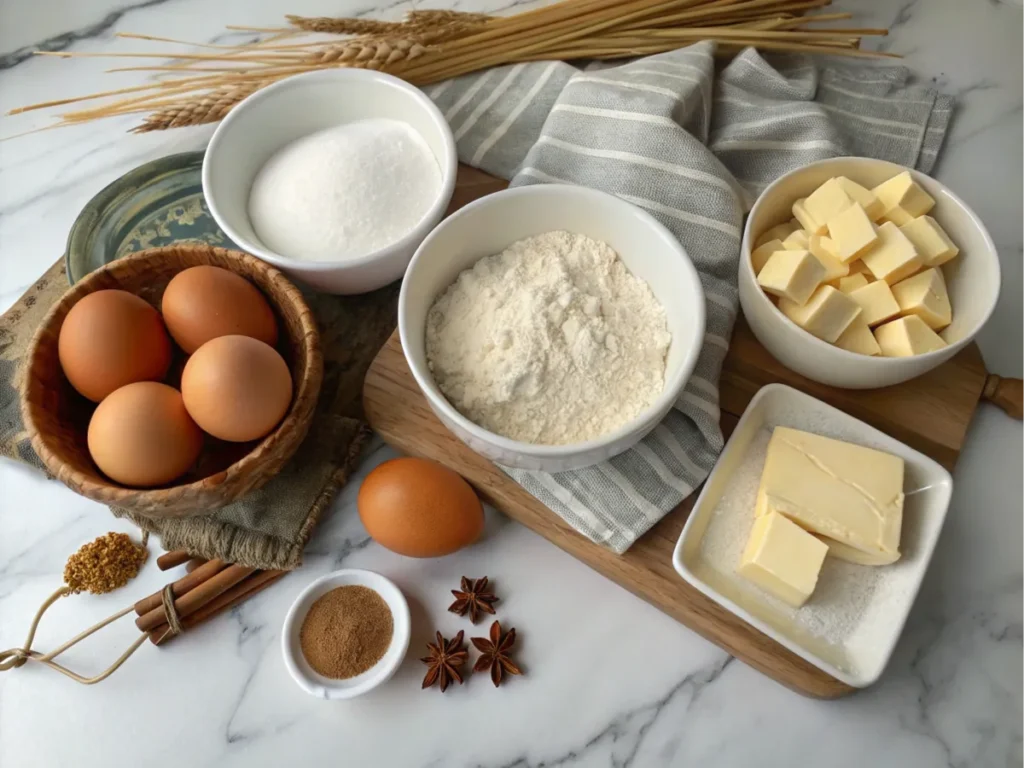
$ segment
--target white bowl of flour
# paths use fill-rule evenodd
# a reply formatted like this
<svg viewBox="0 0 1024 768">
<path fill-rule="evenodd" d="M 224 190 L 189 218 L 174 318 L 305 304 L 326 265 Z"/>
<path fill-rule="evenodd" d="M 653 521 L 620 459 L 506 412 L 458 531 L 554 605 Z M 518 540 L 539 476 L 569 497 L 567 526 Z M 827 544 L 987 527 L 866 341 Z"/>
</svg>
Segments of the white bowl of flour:
<svg viewBox="0 0 1024 768">
<path fill-rule="evenodd" d="M 399 328 L 406 361 L 435 414 L 460 439 L 481 455 L 506 466 L 555 472 L 599 463 L 632 447 L 667 416 L 693 370 L 704 338 L 705 301 L 696 269 L 675 237 L 646 212 L 609 194 L 582 187 L 546 184 L 509 189 L 477 200 L 446 219 L 422 242 L 407 270 L 399 301 Z"/>
<path fill-rule="evenodd" d="M 280 268 L 296 280 L 328 293 L 350 294 L 368 292 L 401 278 L 416 248 L 444 214 L 454 190 L 457 156 L 450 128 L 437 108 L 421 91 L 397 78 L 368 69 L 331 69 L 294 76 L 262 89 L 235 107 L 218 126 L 205 155 L 202 176 L 204 195 L 216 223 L 239 247 Z"/>
</svg>

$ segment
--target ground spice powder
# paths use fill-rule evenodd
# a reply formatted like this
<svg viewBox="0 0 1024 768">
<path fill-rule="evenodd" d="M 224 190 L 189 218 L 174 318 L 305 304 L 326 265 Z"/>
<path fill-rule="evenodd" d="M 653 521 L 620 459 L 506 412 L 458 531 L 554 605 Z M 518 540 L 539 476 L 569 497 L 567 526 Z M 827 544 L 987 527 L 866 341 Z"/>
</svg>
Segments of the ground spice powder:
<svg viewBox="0 0 1024 768">
<path fill-rule="evenodd" d="M 136 575 L 148 556 L 146 548 L 134 542 L 126 533 L 110 532 L 84 545 L 68 559 L 64 571 L 64 583 L 75 593 L 86 591 L 95 594 L 106 593 L 123 586 Z"/>
<path fill-rule="evenodd" d="M 389 607 L 377 592 L 364 586 L 350 585 L 336 588 L 323 595 L 313 603 L 303 622 L 300 632 L 300 643 L 303 655 L 314 671 L 333 680 L 350 678 L 369 670 L 382 658 L 391 642 L 393 631 L 393 618 Z"/>
</svg>

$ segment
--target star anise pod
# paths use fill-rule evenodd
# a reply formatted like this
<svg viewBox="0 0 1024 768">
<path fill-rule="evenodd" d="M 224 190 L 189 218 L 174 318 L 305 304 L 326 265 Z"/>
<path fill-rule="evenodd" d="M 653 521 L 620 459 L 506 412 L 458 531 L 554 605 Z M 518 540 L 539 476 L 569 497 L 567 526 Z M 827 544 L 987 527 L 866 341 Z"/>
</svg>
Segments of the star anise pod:
<svg viewBox="0 0 1024 768">
<path fill-rule="evenodd" d="M 488 577 L 484 577 L 473 581 L 463 576 L 461 580 L 461 590 L 450 590 L 456 599 L 447 610 L 462 616 L 469 612 L 471 622 L 475 624 L 481 613 L 496 614 L 492 605 L 500 599 L 488 590 Z"/>
<path fill-rule="evenodd" d="M 428 665 L 428 671 L 422 683 L 424 689 L 439 681 L 441 691 L 444 692 L 453 679 L 462 685 L 463 679 L 457 668 L 464 664 L 469 656 L 463 645 L 464 632 L 460 630 L 452 639 L 446 642 L 439 631 L 436 635 L 437 644 L 427 643 L 430 656 L 421 658 L 422 662 Z"/>
<path fill-rule="evenodd" d="M 500 684 L 504 673 L 515 675 L 522 675 L 521 671 L 511 660 L 508 655 L 515 642 L 516 632 L 514 627 L 502 636 L 500 623 L 496 619 L 490 627 L 489 638 L 477 637 L 471 638 L 471 642 L 482 653 L 474 665 L 474 672 L 481 672 L 489 668 L 492 682 L 497 688 Z"/>
</svg>

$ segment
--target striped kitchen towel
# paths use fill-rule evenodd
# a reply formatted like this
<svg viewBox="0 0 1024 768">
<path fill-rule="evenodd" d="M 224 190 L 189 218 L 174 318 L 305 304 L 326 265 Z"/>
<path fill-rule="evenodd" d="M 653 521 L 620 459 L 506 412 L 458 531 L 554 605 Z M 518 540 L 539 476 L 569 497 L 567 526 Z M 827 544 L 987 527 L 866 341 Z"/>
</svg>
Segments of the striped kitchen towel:
<svg viewBox="0 0 1024 768">
<path fill-rule="evenodd" d="M 519 185 L 552 182 L 579 184 L 608 191 L 647 210 L 677 236 L 700 272 L 707 303 L 707 334 L 697 366 L 675 408 L 652 433 L 632 449 L 600 465 L 555 474 L 504 468 L 508 474 L 582 534 L 620 554 L 706 479 L 723 446 L 717 387 L 738 306 L 736 279 L 743 215 L 759 192 L 781 174 L 812 161 L 844 155 L 873 156 L 928 172 L 936 160 L 952 112 L 953 100 L 931 88 L 912 84 L 906 68 L 817 64 L 802 56 L 767 60 L 750 48 L 717 71 L 712 42 L 613 66 L 595 65 L 582 70 L 562 62 L 539 62 L 506 66 L 436 84 L 426 90 L 451 124 L 461 160 Z"/>
</svg>

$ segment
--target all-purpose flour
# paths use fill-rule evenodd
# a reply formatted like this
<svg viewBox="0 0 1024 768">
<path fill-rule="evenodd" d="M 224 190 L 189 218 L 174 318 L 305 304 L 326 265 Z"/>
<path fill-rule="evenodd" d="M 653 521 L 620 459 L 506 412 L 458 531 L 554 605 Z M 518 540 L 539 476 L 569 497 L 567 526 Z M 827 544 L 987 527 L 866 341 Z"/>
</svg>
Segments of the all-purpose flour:
<svg viewBox="0 0 1024 768">
<path fill-rule="evenodd" d="M 440 389 L 460 412 L 487 430 L 517 440 L 543 444 L 566 444 L 594 439 L 630 421 L 654 402 L 664 389 L 665 358 L 671 339 L 664 310 L 647 284 L 630 273 L 609 245 L 569 232 L 551 232 L 516 242 L 500 254 L 483 258 L 460 276 L 436 301 L 427 316 L 426 347 L 429 366 Z"/>
<path fill-rule="evenodd" d="M 267 247 L 280 255 L 299 260 L 328 261 L 358 258 L 397 241 L 414 228 L 437 198 L 441 185 L 441 173 L 436 160 L 425 140 L 407 124 L 393 119 L 367 119 L 317 132 L 292 142 L 273 155 L 254 178 L 249 201 L 249 217 L 256 235 Z"/>
</svg>

